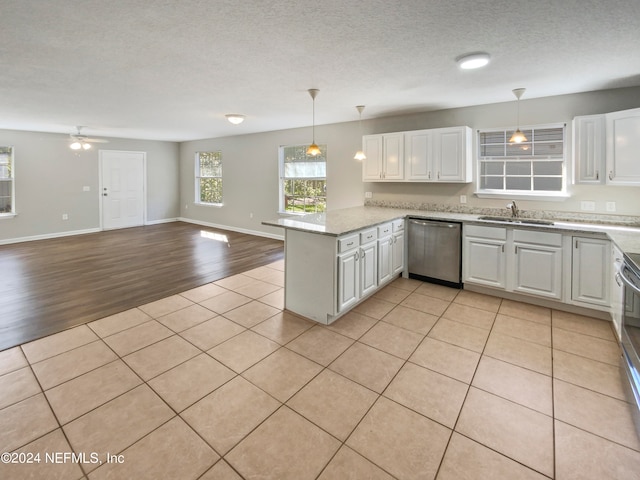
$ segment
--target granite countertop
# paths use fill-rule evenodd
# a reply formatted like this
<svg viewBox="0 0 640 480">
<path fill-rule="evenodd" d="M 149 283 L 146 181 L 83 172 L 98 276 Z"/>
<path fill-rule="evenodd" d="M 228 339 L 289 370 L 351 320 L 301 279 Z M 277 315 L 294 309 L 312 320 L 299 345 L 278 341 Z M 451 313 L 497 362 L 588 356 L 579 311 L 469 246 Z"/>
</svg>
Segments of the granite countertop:
<svg viewBox="0 0 640 480">
<path fill-rule="evenodd" d="M 573 222 L 554 220 L 553 225 L 540 225 L 512 224 L 483 220 L 478 219 L 483 215 L 475 214 L 370 206 L 364 206 L 335 210 L 323 213 L 284 217 L 271 221 L 262 221 L 266 225 L 333 236 L 340 236 L 358 230 L 409 216 L 457 222 L 491 225 L 495 226 L 499 225 L 530 229 L 581 233 L 600 233 L 608 236 L 624 253 L 640 253 L 640 227 L 601 223 Z"/>
</svg>

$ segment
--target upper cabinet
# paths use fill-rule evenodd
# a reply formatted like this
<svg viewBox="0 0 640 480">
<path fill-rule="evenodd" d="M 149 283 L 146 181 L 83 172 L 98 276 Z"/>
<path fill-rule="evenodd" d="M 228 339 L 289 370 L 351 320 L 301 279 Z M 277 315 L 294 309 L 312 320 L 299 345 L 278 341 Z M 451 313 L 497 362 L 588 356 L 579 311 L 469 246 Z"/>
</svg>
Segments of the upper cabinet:
<svg viewBox="0 0 640 480">
<path fill-rule="evenodd" d="M 363 181 L 394 181 L 467 183 L 472 181 L 472 137 L 471 128 L 457 127 L 412 131 L 392 134 L 372 135 L 363 137 L 363 148 L 367 157 L 363 164 Z M 395 143 L 401 138 L 403 139 L 403 146 Z M 399 164 L 395 163 L 398 153 L 401 160 Z"/>
<path fill-rule="evenodd" d="M 573 141 L 574 183 L 583 184 L 634 185 L 640 185 L 640 108 L 606 114 L 575 117 L 573 123 Z"/>
</svg>

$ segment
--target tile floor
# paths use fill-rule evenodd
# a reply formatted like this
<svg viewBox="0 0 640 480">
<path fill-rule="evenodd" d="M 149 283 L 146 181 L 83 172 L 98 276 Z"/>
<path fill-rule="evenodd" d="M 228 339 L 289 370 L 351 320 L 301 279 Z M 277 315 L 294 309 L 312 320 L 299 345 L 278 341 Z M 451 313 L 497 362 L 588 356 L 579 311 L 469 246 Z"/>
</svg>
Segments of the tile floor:
<svg viewBox="0 0 640 480">
<path fill-rule="evenodd" d="M 283 262 L 278 262 L 36 341 L 0 352 L 0 452 L 16 452 L 8 458 L 32 464 L 0 463 L 0 478 L 93 479 L 392 479 L 640 479 L 640 442 L 633 426 L 618 367 L 618 347 L 608 322 L 400 278 L 328 328 L 283 311 Z"/>
</svg>

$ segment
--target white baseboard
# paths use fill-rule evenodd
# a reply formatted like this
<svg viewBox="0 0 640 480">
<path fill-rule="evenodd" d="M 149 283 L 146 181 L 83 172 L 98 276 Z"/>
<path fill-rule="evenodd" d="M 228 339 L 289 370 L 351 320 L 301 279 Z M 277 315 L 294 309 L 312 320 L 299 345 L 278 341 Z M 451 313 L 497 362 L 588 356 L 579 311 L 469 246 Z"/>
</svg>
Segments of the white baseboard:
<svg viewBox="0 0 640 480">
<path fill-rule="evenodd" d="M 169 223 L 178 221 L 178 218 L 165 218 L 167 219 L 163 219 L 148 221 L 146 221 L 144 225 L 154 225 L 158 224 Z"/>
<path fill-rule="evenodd" d="M 26 242 L 47 239 L 78 235 L 92 233 L 96 233 L 102 230 L 98 228 L 92 228 L 94 229 L 89 229 L 69 231 L 38 235 L 30 236 L 26 237 L 22 237 L 0 240 L 0 245 Z"/>
<path fill-rule="evenodd" d="M 265 232 L 246 229 L 225 225 L 218 224 L 196 220 L 182 217 L 178 217 L 176 221 L 182 221 L 188 223 L 226 230 L 252 235 L 284 241 L 284 235 L 278 235 L 270 234 Z"/>
</svg>

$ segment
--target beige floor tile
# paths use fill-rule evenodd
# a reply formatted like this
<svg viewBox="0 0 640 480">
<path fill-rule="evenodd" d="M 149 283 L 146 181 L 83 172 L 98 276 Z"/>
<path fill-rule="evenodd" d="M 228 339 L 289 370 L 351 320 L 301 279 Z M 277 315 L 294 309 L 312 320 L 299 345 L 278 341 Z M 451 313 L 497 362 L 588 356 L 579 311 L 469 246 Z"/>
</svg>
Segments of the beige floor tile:
<svg viewBox="0 0 640 480">
<path fill-rule="evenodd" d="M 483 351 L 489 335 L 489 331 L 485 329 L 472 326 L 444 318 L 440 319 L 431 330 L 428 335 L 429 337 L 446 342 L 480 353 Z"/>
<path fill-rule="evenodd" d="M 5 374 L 19 369 L 29 365 L 20 347 L 17 347 L 11 348 L 0 352 L 0 376 Z"/>
<path fill-rule="evenodd" d="M 501 304 L 499 309 L 499 313 L 504 315 L 540 323 L 544 325 L 551 325 L 551 309 L 544 307 L 530 304 L 522 302 L 504 299 Z"/>
<path fill-rule="evenodd" d="M 476 327 L 490 330 L 493 326 L 496 315 L 495 313 L 458 303 L 452 302 L 442 316 L 445 318 Z"/>
<path fill-rule="evenodd" d="M 640 470 L 640 452 L 627 448 L 559 421 L 555 421 L 556 450 L 556 480 L 627 480 L 636 479 Z"/>
<path fill-rule="evenodd" d="M 456 431 L 530 468 L 550 477 L 553 475 L 554 456 L 552 418 L 494 395 L 471 387 L 456 427 Z"/>
<path fill-rule="evenodd" d="M 229 290 L 232 290 L 252 282 L 253 278 L 244 274 L 236 274 L 213 282 L 214 284 L 222 287 Z"/>
<path fill-rule="evenodd" d="M 400 288 L 411 292 L 417 289 L 423 282 L 419 280 L 401 277 L 400 277 L 392 281 L 390 285 L 396 288 Z"/>
<path fill-rule="evenodd" d="M 362 479 L 373 480 L 394 480 L 391 476 L 375 465 L 348 447 L 342 446 L 338 452 L 318 478 L 318 480 L 358 480 Z"/>
<path fill-rule="evenodd" d="M 348 379 L 329 370 L 324 370 L 293 397 L 286 404 L 303 416 L 343 442 L 350 434 L 378 397 L 376 393 Z"/>
<path fill-rule="evenodd" d="M 155 320 L 147 322 L 104 338 L 103 340 L 121 357 L 164 339 L 174 334 L 173 332 Z"/>
<path fill-rule="evenodd" d="M 103 338 L 109 336 L 127 329 L 147 322 L 152 319 L 151 317 L 138 308 L 128 310 L 101 319 L 90 323 L 88 325 L 96 334 Z"/>
<path fill-rule="evenodd" d="M 261 323 L 253 327 L 252 330 L 282 345 L 286 344 L 316 324 L 316 323 L 285 311 L 286 312 L 280 312 Z"/>
<path fill-rule="evenodd" d="M 331 330 L 356 340 L 366 333 L 378 320 L 366 315 L 354 311 L 350 311 L 326 327 Z"/>
<path fill-rule="evenodd" d="M 381 396 L 347 441 L 347 445 L 394 476 L 401 479 L 433 479 L 436 473 L 451 433 L 447 428 Z"/>
<path fill-rule="evenodd" d="M 626 402 L 555 379 L 554 384 L 554 395 L 555 415 L 556 419 L 638 451 L 640 451 L 640 440 L 634 426 L 632 413 L 635 406 Z"/>
<path fill-rule="evenodd" d="M 285 309 L 284 294 L 284 290 L 285 289 L 281 288 L 277 290 L 264 296 L 259 299 L 260 302 L 281 310 Z"/>
<path fill-rule="evenodd" d="M 0 376 L 0 409 L 21 401 L 27 398 L 42 392 L 42 391 L 30 367 L 25 367 Z"/>
<path fill-rule="evenodd" d="M 354 340 L 334 332 L 322 326 L 318 325 L 311 328 L 295 339 L 286 345 L 287 348 L 311 360 L 324 366 L 328 365 L 347 349 L 354 341 Z"/>
<path fill-rule="evenodd" d="M 619 365 L 621 352 L 617 342 L 609 341 L 588 335 L 573 332 L 559 328 L 553 328 L 552 332 L 553 340 L 553 348 L 559 350 L 610 364 L 615 366 Z"/>
<path fill-rule="evenodd" d="M 94 341 L 98 339 L 95 333 L 85 325 L 83 325 L 25 344 L 24 343 L 21 347 L 29 363 L 35 363 Z"/>
<path fill-rule="evenodd" d="M 453 301 L 453 302 L 462 304 L 490 312 L 497 313 L 501 304 L 502 300 L 501 298 L 483 294 L 467 290 L 461 290 Z"/>
<path fill-rule="evenodd" d="M 216 316 L 217 314 L 208 309 L 196 304 L 158 318 L 157 321 L 161 323 L 175 332 L 181 332 L 204 322 Z"/>
<path fill-rule="evenodd" d="M 62 383 L 118 359 L 116 355 L 104 342 L 99 340 L 82 346 L 32 365 L 33 370 L 44 390 L 46 390 Z"/>
<path fill-rule="evenodd" d="M 264 282 L 279 286 L 280 287 L 284 287 L 285 283 L 284 271 L 275 270 L 268 268 L 264 275 L 260 280 L 264 281 Z"/>
<path fill-rule="evenodd" d="M 426 337 L 410 358 L 409 361 L 421 366 L 469 384 L 472 379 L 481 355 L 476 352 L 444 342 L 434 339 Z"/>
<path fill-rule="evenodd" d="M 225 461 L 221 459 L 205 474 L 198 480 L 243 480 Z"/>
<path fill-rule="evenodd" d="M 330 369 L 378 393 L 382 393 L 392 379 L 402 366 L 404 362 L 401 359 L 363 344 L 356 342 L 329 366 Z"/>
<path fill-rule="evenodd" d="M 483 355 L 478 366 L 473 382 L 473 386 L 532 409 L 549 416 L 553 415 L 552 378 L 548 376 L 508 363 Z"/>
<path fill-rule="evenodd" d="M 119 479 L 156 480 L 162 478 L 171 479 L 194 480 L 198 478 L 220 458 L 202 439 L 179 418 L 174 418 L 121 453 L 125 462 L 118 464 L 105 464 L 92 473 L 91 480 L 112 479 Z"/>
<path fill-rule="evenodd" d="M 437 480 L 486 480 L 490 479 L 497 480 L 501 479 L 510 480 L 545 480 L 549 478 L 542 475 L 474 441 L 454 432 L 444 457 L 442 465 L 438 474 Z"/>
<path fill-rule="evenodd" d="M 288 408 L 284 406 L 263 423 L 228 454 L 225 459 L 245 478 L 260 478 L 266 480 L 303 480 L 316 478 L 341 445 L 337 440 Z"/>
<path fill-rule="evenodd" d="M 382 318 L 394 308 L 396 304 L 389 302 L 371 297 L 355 307 L 354 307 L 353 311 L 369 316 L 378 320 Z"/>
<path fill-rule="evenodd" d="M 184 411 L 181 415 L 216 451 L 225 454 L 236 445 L 257 426 L 276 410 L 280 407 L 280 403 L 270 396 L 241 377 L 236 377 Z"/>
<path fill-rule="evenodd" d="M 248 297 L 232 291 L 228 291 L 204 301 L 199 303 L 204 307 L 217 313 L 222 314 L 251 301 L 252 300 Z"/>
<path fill-rule="evenodd" d="M 266 266 L 266 267 L 274 269 L 278 271 L 280 271 L 284 272 L 285 268 L 285 259 L 283 258 L 284 259 L 278 260 L 267 265 Z"/>
<path fill-rule="evenodd" d="M 245 331 L 244 327 L 222 316 L 217 316 L 213 318 L 197 325 L 180 333 L 180 336 L 192 343 L 202 350 L 208 350 Z"/>
<path fill-rule="evenodd" d="M 322 370 L 321 366 L 285 348 L 281 348 L 243 373 L 243 377 L 282 402 L 286 401 L 298 391 Z"/>
<path fill-rule="evenodd" d="M 234 372 L 206 354 L 201 354 L 152 379 L 149 384 L 175 411 L 180 412 L 236 376 Z"/>
<path fill-rule="evenodd" d="M 400 305 L 398 305 L 381 320 L 387 323 L 392 324 L 398 327 L 418 333 L 422 335 L 426 335 L 437 321 L 439 317 Z"/>
<path fill-rule="evenodd" d="M 361 337 L 360 342 L 404 359 L 408 359 L 425 336 L 424 335 L 404 329 L 383 321 L 380 321 L 365 334 Z"/>
<path fill-rule="evenodd" d="M 406 299 L 401 302 L 402 306 L 413 308 L 417 310 L 437 316 L 441 316 L 450 304 L 450 302 L 415 292 L 412 292 Z"/>
<path fill-rule="evenodd" d="M 252 282 L 236 288 L 233 291 L 237 293 L 253 299 L 256 299 L 273 292 L 279 290 L 281 287 L 272 283 L 268 283 L 260 280 L 254 279 Z"/>
<path fill-rule="evenodd" d="M 429 296 L 437 298 L 449 302 L 453 301 L 458 294 L 461 290 L 437 284 L 425 282 L 419 285 L 415 292 L 420 294 Z"/>
<path fill-rule="evenodd" d="M 174 335 L 161 341 L 137 351 L 122 358 L 143 380 L 147 381 L 158 375 L 191 358 L 201 353 L 200 350 L 179 336 Z"/>
<path fill-rule="evenodd" d="M 67 424 L 63 428 L 68 439 L 76 453 L 83 452 L 89 461 L 83 464 L 87 471 L 93 470 L 99 466 L 90 462 L 92 453 L 97 453 L 102 460 L 109 454 L 117 454 L 172 418 L 176 414 L 146 385 L 141 385 L 132 390 Z"/>
<path fill-rule="evenodd" d="M 622 400 L 626 400 L 625 389 L 627 379 L 624 378 L 619 366 L 615 366 L 558 350 L 553 351 L 553 373 L 554 377 L 572 384 L 576 385 Z"/>
<path fill-rule="evenodd" d="M 178 295 L 173 295 L 138 307 L 144 312 L 153 318 L 157 318 L 182 309 L 187 307 L 193 304 L 193 302 L 182 296 Z"/>
<path fill-rule="evenodd" d="M 246 331 L 215 347 L 207 352 L 216 359 L 239 374 L 256 363 L 279 348 L 279 344 L 253 332 Z"/>
<path fill-rule="evenodd" d="M 485 355 L 550 376 L 552 371 L 552 360 L 551 349 L 545 346 L 502 334 L 497 333 L 493 333 L 489 336 L 484 353 Z"/>
<path fill-rule="evenodd" d="M 47 401 L 43 394 L 39 394 L 0 410 L 0 444 L 0 453 L 9 452 L 13 451 L 51 431 L 55 430 L 59 426 Z"/>
<path fill-rule="evenodd" d="M 616 341 L 611 321 L 607 321 L 568 312 L 557 310 L 552 310 L 552 321 L 554 327 L 601 338 L 605 340 Z"/>
<path fill-rule="evenodd" d="M 113 362 L 46 391 L 45 393 L 59 421 L 63 425 L 122 394 L 142 383 L 138 376 L 121 360 Z"/>
<path fill-rule="evenodd" d="M 215 296 L 223 293 L 227 291 L 226 289 L 220 286 L 213 283 L 210 283 L 191 289 L 181 293 L 180 295 L 195 303 L 199 303 Z"/>
<path fill-rule="evenodd" d="M 493 332 L 504 334 L 546 346 L 551 348 L 551 327 L 537 322 L 507 316 L 502 314 L 497 314 L 493 328 Z"/>
<path fill-rule="evenodd" d="M 250 328 L 279 313 L 279 309 L 264 303 L 261 301 L 252 301 L 235 309 L 228 311 L 223 316 L 247 328 Z"/>
<path fill-rule="evenodd" d="M 62 454 L 73 452 L 60 429 L 56 429 L 19 449 L 14 453 L 23 454 L 30 454 L 34 456 L 39 455 L 40 461 L 32 463 L 0 463 L 0 478 L 7 479 L 35 479 L 58 480 L 77 480 L 85 477 L 77 462 L 65 461 Z M 60 461 L 47 461 L 47 453 L 54 460 L 60 459 Z"/>
<path fill-rule="evenodd" d="M 407 297 L 410 293 L 409 291 L 399 288 L 397 288 L 392 285 L 388 285 L 379 291 L 374 294 L 374 298 L 392 303 L 398 304 Z"/>
<path fill-rule="evenodd" d="M 255 268 L 251 270 L 244 272 L 244 275 L 248 276 L 252 278 L 260 280 L 267 281 L 266 279 L 271 278 L 275 275 L 280 276 L 277 278 L 284 278 L 284 274 L 283 270 L 278 270 L 271 267 L 267 265 Z"/>
<path fill-rule="evenodd" d="M 383 395 L 435 421 L 448 427 L 453 428 L 465 398 L 469 386 L 464 383 L 430 370 L 423 368 L 411 363 L 407 363 L 402 368 L 384 392 Z"/>
</svg>

